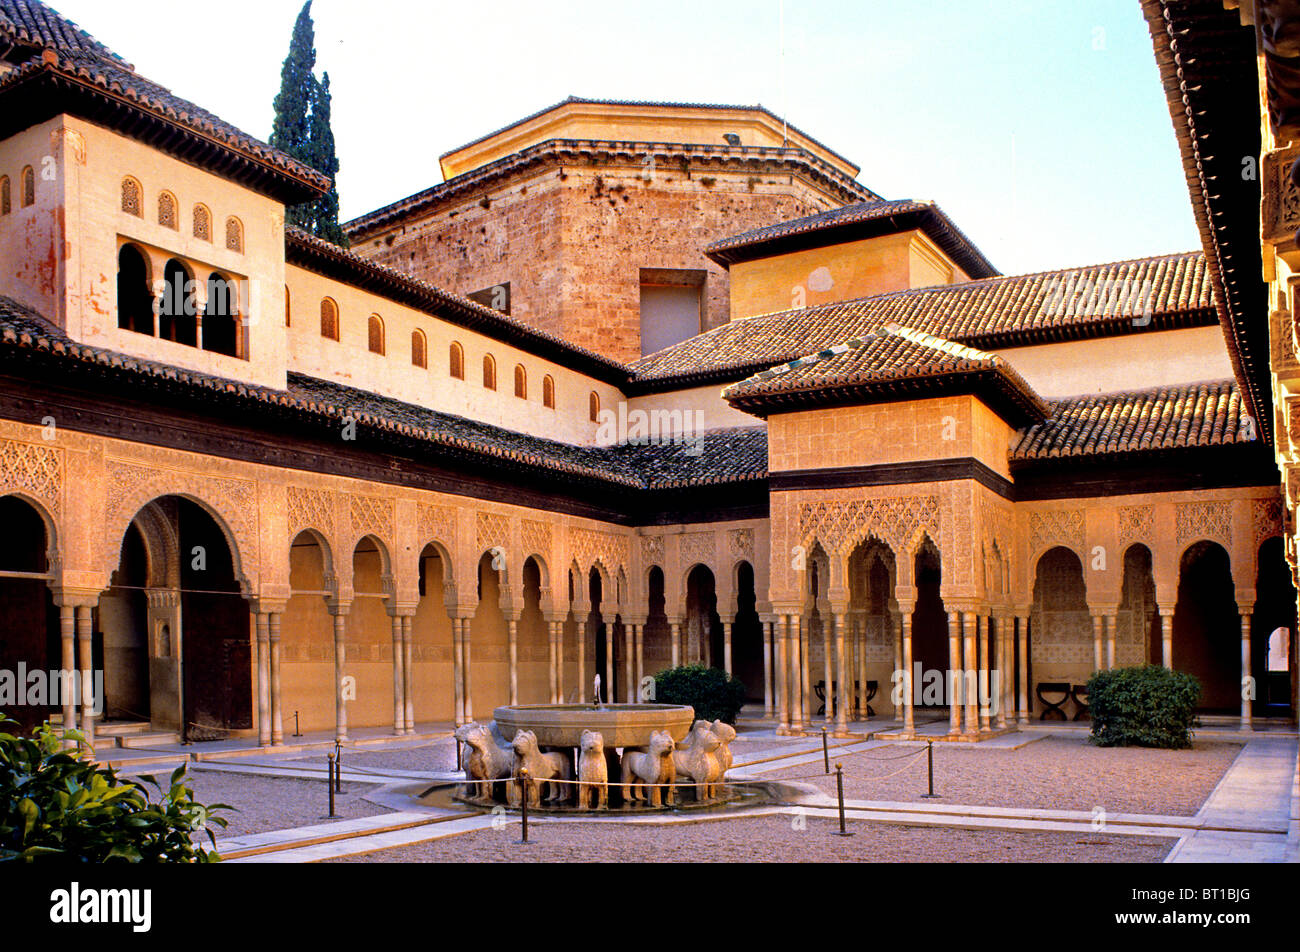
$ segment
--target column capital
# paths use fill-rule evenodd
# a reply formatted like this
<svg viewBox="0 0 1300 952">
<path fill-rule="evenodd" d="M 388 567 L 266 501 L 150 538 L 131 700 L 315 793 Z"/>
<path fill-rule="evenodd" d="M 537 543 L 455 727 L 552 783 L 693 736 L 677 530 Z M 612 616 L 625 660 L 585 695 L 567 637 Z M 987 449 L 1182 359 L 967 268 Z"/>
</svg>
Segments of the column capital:
<svg viewBox="0 0 1300 952">
<path fill-rule="evenodd" d="M 97 605 L 101 594 L 101 590 L 82 589 L 69 587 L 60 585 L 52 587 L 54 603 L 60 607 L 93 607 Z"/>
<path fill-rule="evenodd" d="M 281 614 L 285 612 L 287 608 L 287 599 L 266 597 L 255 597 L 252 601 L 252 606 L 255 613 L 266 614 Z"/>
<path fill-rule="evenodd" d="M 335 616 L 345 616 L 349 614 L 352 602 L 351 597 L 345 598 L 337 597 L 326 597 L 327 610 L 329 614 Z"/>
<path fill-rule="evenodd" d="M 401 602 L 396 603 L 386 603 L 387 614 L 393 617 L 413 617 L 416 613 L 419 603 Z"/>
</svg>

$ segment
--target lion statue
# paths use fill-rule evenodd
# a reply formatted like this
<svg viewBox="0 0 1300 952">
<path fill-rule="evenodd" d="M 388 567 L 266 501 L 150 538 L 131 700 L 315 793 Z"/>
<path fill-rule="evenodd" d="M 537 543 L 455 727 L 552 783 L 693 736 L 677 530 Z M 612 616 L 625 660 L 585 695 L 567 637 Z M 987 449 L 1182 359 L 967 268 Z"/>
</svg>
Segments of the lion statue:
<svg viewBox="0 0 1300 952">
<path fill-rule="evenodd" d="M 729 745 L 736 737 L 736 731 L 734 727 L 721 720 L 714 720 L 710 729 L 717 737 L 719 741 L 717 756 L 721 766 L 720 781 L 725 781 L 726 775 L 732 766 L 733 760 Z"/>
<path fill-rule="evenodd" d="M 695 786 L 697 801 L 713 798 L 717 794 L 716 786 L 721 776 L 721 765 L 716 753 L 720 746 L 719 738 L 712 730 L 710 721 L 698 720 L 683 745 L 672 755 L 677 775 L 689 777 Z"/>
<path fill-rule="evenodd" d="M 467 745 L 467 753 L 463 760 L 464 771 L 467 777 L 477 789 L 477 796 L 490 800 L 494 781 L 510 778 L 512 770 L 514 757 L 512 749 L 501 745 L 489 726 L 472 722 L 456 728 L 454 736 L 458 740 Z"/>
<path fill-rule="evenodd" d="M 544 753 L 540 751 L 535 732 L 524 730 L 516 733 L 512 742 L 514 757 L 511 775 L 512 781 L 508 786 L 508 802 L 513 806 L 519 805 L 519 779 L 521 770 L 528 770 L 527 791 L 529 805 L 538 806 L 541 802 L 541 784 L 550 780 L 569 780 L 569 757 L 562 753 Z M 562 783 L 547 783 L 549 788 L 547 802 L 552 803 L 562 802 L 568 799 L 568 793 Z"/>
<path fill-rule="evenodd" d="M 603 737 L 600 733 L 584 729 L 581 734 L 578 767 L 578 806 L 585 809 L 607 808 L 608 804 L 608 765 L 606 760 Z"/>
<path fill-rule="evenodd" d="M 669 732 L 660 730 L 651 733 L 648 750 L 625 749 L 621 761 L 621 782 L 626 785 L 626 798 L 630 802 L 645 798 L 654 807 L 660 806 L 663 793 L 662 803 L 669 805 L 675 803 L 675 787 L 676 771 L 673 758 L 675 744 Z"/>
</svg>

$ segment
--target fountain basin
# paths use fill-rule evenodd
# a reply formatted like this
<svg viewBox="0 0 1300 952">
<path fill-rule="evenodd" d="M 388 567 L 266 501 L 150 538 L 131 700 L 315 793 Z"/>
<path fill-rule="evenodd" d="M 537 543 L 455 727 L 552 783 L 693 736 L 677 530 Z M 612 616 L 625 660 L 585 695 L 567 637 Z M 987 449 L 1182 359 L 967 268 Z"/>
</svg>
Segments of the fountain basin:
<svg viewBox="0 0 1300 952">
<path fill-rule="evenodd" d="M 589 704 L 534 704 L 530 705 L 509 705 L 495 708 L 493 716 L 502 735 L 508 742 L 521 730 L 534 731 L 541 747 L 564 748 L 578 748 L 583 730 L 595 731 L 602 735 L 606 749 L 648 746 L 653 731 L 667 731 L 675 742 L 680 742 L 688 735 L 694 720 L 694 709 L 687 705 L 645 704 L 609 704 L 596 707 Z"/>
</svg>

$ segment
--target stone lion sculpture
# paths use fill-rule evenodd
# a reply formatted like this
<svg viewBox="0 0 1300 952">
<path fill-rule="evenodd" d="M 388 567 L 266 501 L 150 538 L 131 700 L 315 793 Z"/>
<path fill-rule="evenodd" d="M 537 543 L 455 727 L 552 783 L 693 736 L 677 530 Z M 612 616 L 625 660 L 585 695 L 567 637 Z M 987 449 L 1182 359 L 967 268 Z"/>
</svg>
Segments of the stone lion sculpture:
<svg viewBox="0 0 1300 952">
<path fill-rule="evenodd" d="M 621 783 L 630 785 L 624 788 L 629 803 L 641 799 L 648 800 L 651 806 L 670 805 L 675 802 L 675 786 L 676 772 L 673 756 L 675 744 L 668 731 L 659 730 L 651 734 L 647 751 L 625 750 L 621 762 Z"/>
<path fill-rule="evenodd" d="M 721 764 L 716 754 L 720 746 L 719 738 L 712 730 L 712 723 L 701 720 L 695 722 L 691 732 L 683 744 L 673 755 L 675 769 L 678 775 L 689 777 L 695 786 L 697 800 L 711 799 L 717 792 L 717 784 L 721 777 Z"/>
<path fill-rule="evenodd" d="M 733 759 L 729 745 L 736 737 L 736 731 L 734 727 L 721 720 L 715 720 L 709 729 L 717 736 L 719 743 L 717 754 L 721 767 L 720 781 L 724 780 L 733 763 Z"/>
<path fill-rule="evenodd" d="M 463 765 L 466 776 L 477 787 L 477 795 L 482 798 L 491 798 L 493 782 L 511 777 L 514 758 L 513 750 L 500 744 L 490 727 L 472 721 L 456 729 L 454 737 L 468 746 L 467 754 L 463 759 Z"/>
<path fill-rule="evenodd" d="M 606 760 L 603 737 L 600 733 L 589 730 L 583 730 L 580 739 L 580 747 L 578 765 L 578 806 L 585 809 L 607 808 L 608 804 L 608 765 Z"/>
<path fill-rule="evenodd" d="M 569 779 L 569 757 L 562 753 L 544 753 L 540 751 L 535 732 L 524 730 L 516 733 L 512 742 L 514 756 L 511 774 L 512 782 L 508 784 L 508 802 L 512 805 L 519 805 L 519 779 L 521 770 L 528 770 L 527 791 L 529 805 L 538 806 L 541 802 L 541 784 L 549 781 Z M 547 802 L 554 803 L 569 799 L 564 784 L 549 783 Z"/>
</svg>

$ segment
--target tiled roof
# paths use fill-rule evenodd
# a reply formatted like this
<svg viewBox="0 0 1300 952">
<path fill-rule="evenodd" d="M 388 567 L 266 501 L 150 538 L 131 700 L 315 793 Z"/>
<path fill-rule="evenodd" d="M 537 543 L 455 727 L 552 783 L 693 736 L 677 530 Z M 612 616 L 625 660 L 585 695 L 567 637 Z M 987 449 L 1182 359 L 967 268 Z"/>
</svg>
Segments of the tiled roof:
<svg viewBox="0 0 1300 952">
<path fill-rule="evenodd" d="M 979 390 L 1016 423 L 1040 420 L 1047 416 L 1047 406 L 1027 382 L 1001 357 L 894 324 L 874 329 L 870 334 L 758 374 L 726 389 L 723 394 L 734 406 L 754 413 L 809 405 L 865 401 L 873 398 L 896 399 L 908 396 L 920 396 L 939 387 Z"/>
<path fill-rule="evenodd" d="M 0 354 L 55 357 L 126 380 L 168 389 L 180 387 L 186 392 L 202 391 L 244 404 L 254 412 L 260 407 L 285 409 L 320 419 L 340 421 L 350 416 L 358 426 L 400 437 L 438 451 L 533 467 L 633 489 L 655 489 L 718 484 L 759 479 L 766 477 L 766 430 L 762 427 L 746 427 L 702 433 L 698 442 L 641 446 L 582 447 L 520 433 L 292 372 L 285 391 L 235 381 L 72 341 L 33 310 L 0 295 Z"/>
<path fill-rule="evenodd" d="M 74 108 L 77 114 L 107 124 L 130 128 L 127 134 L 142 138 L 145 132 L 139 124 L 119 120 L 120 109 L 147 113 L 153 118 L 234 151 L 297 182 L 296 189 L 311 197 L 330 188 L 331 179 L 135 72 L 133 66 L 46 5 L 28 0 L 0 0 L 0 41 L 41 48 L 40 52 L 0 79 L 0 95 L 13 93 L 29 97 L 29 103 L 3 104 L 4 111 L 19 117 L 45 90 L 55 96 L 92 92 L 95 103 L 82 102 Z M 180 147 L 169 142 L 169 152 Z"/>
<path fill-rule="evenodd" d="M 285 229 L 287 263 L 330 276 L 356 287 L 379 294 L 523 349 L 617 386 L 625 384 L 631 373 L 627 366 L 613 359 L 572 343 L 559 336 L 400 271 L 376 262 L 291 226 Z"/>
<path fill-rule="evenodd" d="M 1023 431 L 1011 454 L 1012 462 L 1233 445 L 1251 443 L 1257 439 L 1253 420 L 1246 418 L 1235 381 L 1226 380 L 1119 393 L 1077 397 L 1052 402 L 1050 418 Z"/>
<path fill-rule="evenodd" d="M 972 278 L 992 277 L 1000 274 L 959 228 L 934 203 L 904 199 L 900 200 L 862 202 L 747 231 L 715 242 L 706 247 L 705 253 L 719 263 L 734 263 L 807 248 L 920 227 Z"/>
<path fill-rule="evenodd" d="M 987 349 L 1216 323 L 1216 316 L 1203 254 L 1193 252 L 1092 266 L 915 289 L 736 320 L 632 363 L 636 386 L 646 389 L 667 389 L 718 380 L 732 380 L 866 334 L 892 322 L 955 342 Z"/>
</svg>

